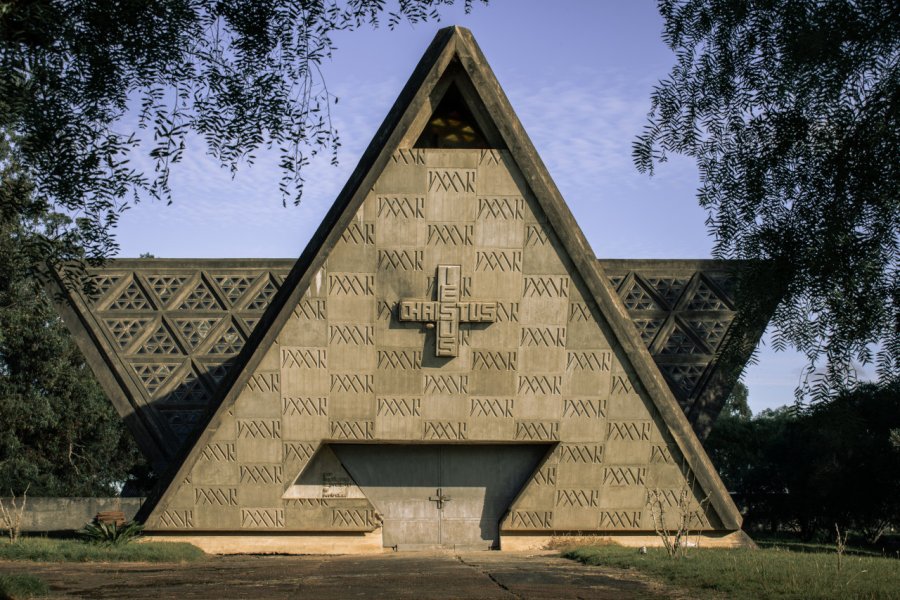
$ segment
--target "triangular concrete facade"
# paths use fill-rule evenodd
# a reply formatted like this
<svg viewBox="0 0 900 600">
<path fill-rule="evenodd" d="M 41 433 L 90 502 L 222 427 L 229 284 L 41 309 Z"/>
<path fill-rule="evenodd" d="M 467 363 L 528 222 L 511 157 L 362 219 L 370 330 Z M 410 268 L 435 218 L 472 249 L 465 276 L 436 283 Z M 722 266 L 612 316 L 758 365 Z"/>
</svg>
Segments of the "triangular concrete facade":
<svg viewBox="0 0 900 600">
<path fill-rule="evenodd" d="M 287 492 L 320 445 L 337 442 L 546 444 L 548 454 L 511 507 L 500 528 L 511 536 L 566 531 L 653 532 L 653 522 L 646 505 L 648 491 L 690 489 L 690 510 L 702 512 L 697 528 L 710 532 L 738 530 L 740 516 L 628 314 L 533 147 L 469 31 L 450 27 L 438 33 L 342 192 L 254 330 L 236 368 L 225 377 L 222 399 L 208 425 L 144 510 L 148 531 L 189 533 L 354 532 L 378 531 L 379 513 L 365 498 L 285 498 Z M 414 147 L 434 110 L 450 85 L 458 86 L 490 147 L 461 150 Z M 441 349 L 450 329 L 459 347 Z M 412 320 L 437 321 L 433 331 Z M 458 311 L 445 321 L 442 310 Z"/>
</svg>

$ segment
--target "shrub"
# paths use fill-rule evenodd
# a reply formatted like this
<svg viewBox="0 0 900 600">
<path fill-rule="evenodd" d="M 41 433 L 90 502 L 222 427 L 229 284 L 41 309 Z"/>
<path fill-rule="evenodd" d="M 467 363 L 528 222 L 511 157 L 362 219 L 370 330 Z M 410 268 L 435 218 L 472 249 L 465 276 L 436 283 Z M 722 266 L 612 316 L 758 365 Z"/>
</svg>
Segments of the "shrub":
<svg viewBox="0 0 900 600">
<path fill-rule="evenodd" d="M 83 540 L 94 543 L 112 545 L 121 545 L 129 543 L 138 537 L 143 529 L 143 525 L 135 521 L 131 521 L 120 526 L 115 523 L 107 523 L 95 521 L 86 525 L 77 532 Z"/>
</svg>

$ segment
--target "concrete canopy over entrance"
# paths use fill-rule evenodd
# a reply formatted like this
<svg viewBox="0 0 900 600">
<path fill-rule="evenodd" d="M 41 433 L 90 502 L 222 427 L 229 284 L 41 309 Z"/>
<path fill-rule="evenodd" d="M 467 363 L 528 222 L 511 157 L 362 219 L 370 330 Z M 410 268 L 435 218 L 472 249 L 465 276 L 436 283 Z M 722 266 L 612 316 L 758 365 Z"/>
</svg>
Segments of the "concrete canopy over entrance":
<svg viewBox="0 0 900 600">
<path fill-rule="evenodd" d="M 103 298 L 91 309 L 77 299 L 64 313 L 118 332 L 86 347 L 95 364 L 115 364 L 106 387 L 132 421 L 167 472 L 158 494 L 146 503 L 142 516 L 150 533 L 187 536 L 221 552 L 264 548 L 282 551 L 361 550 L 399 546 L 502 546 L 569 532 L 588 532 L 634 539 L 658 526 L 647 500 L 652 491 L 672 506 L 683 490 L 695 528 L 714 536 L 739 530 L 740 516 L 684 416 L 706 401 L 698 390 L 715 381 L 710 368 L 733 314 L 724 264 L 703 272 L 690 265 L 642 266 L 636 271 L 619 261 L 608 274 L 594 256 L 468 30 L 450 27 L 439 32 L 304 254 L 286 273 L 266 264 L 258 275 L 228 271 L 224 264 L 186 274 L 174 268 L 156 275 L 109 272 Z M 194 411 L 174 450 L 165 444 L 172 420 Z M 148 307 L 160 313 L 145 317 L 131 313 Z M 131 400 L 142 386 L 150 395 Z"/>
</svg>

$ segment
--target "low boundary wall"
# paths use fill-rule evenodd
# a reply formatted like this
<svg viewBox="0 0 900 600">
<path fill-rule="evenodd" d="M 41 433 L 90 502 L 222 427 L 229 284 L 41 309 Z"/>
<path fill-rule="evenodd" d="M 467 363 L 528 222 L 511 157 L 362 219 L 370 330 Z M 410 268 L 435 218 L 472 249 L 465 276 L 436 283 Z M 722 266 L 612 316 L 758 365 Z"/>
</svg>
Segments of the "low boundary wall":
<svg viewBox="0 0 900 600">
<path fill-rule="evenodd" d="M 90 521 L 101 511 L 123 511 L 127 520 L 133 519 L 145 498 L 123 498 L 113 497 L 99 498 L 77 497 L 27 497 L 21 531 L 26 532 L 48 532 L 77 530 Z M 13 514 L 12 498 L 2 497 L 3 505 Z M 16 501 L 17 506 L 21 506 L 22 498 L 17 496 Z"/>
</svg>

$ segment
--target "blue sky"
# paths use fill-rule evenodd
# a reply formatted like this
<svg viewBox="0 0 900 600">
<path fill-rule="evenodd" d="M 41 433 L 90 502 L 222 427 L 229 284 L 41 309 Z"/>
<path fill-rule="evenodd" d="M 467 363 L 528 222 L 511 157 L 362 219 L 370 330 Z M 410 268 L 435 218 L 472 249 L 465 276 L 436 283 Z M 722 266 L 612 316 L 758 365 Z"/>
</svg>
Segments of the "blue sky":
<svg viewBox="0 0 900 600">
<path fill-rule="evenodd" d="M 339 50 L 322 68 L 330 90 L 340 98 L 333 115 L 343 143 L 336 168 L 323 156 L 305 171 L 306 187 L 301 205 L 283 208 L 278 190 L 277 156 L 260 152 L 253 167 L 243 166 L 234 178 L 206 154 L 202 140 L 191 140 L 183 162 L 172 171 L 173 205 L 145 201 L 123 214 L 118 233 L 123 258 L 149 252 L 159 257 L 298 257 L 353 168 L 437 29 L 454 23 L 471 29 L 521 121 L 599 258 L 709 258 L 713 242 L 705 227 L 706 213 L 696 204 L 697 170 L 692 160 L 674 156 L 651 177 L 638 173 L 631 162 L 631 144 L 646 120 L 652 86 L 669 71 L 675 57 L 661 41 L 662 21 L 652 0 L 560 0 L 550 3 L 533 0 L 493 0 L 488 8 L 478 4 L 468 16 L 459 7 L 444 11 L 441 23 L 397 27 L 395 31 L 366 29 L 334 37 Z M 791 402 L 804 359 L 795 353 L 773 353 L 766 345 L 745 375 L 753 412 Z"/>
</svg>

